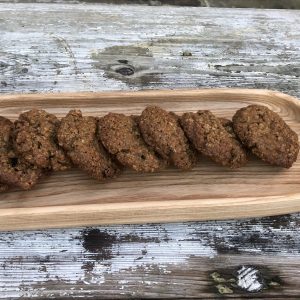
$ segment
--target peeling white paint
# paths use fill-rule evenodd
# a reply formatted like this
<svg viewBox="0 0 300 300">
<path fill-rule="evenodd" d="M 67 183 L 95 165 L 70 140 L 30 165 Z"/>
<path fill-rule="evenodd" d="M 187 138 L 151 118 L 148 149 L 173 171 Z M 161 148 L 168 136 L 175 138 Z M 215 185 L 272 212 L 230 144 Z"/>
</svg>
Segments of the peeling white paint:
<svg viewBox="0 0 300 300">
<path fill-rule="evenodd" d="M 7 289 L 11 289 L 14 297 L 26 297 L 33 294 L 24 288 L 24 281 L 34 279 L 36 296 L 44 291 L 44 287 L 38 287 L 45 283 L 51 281 L 61 281 L 71 284 L 83 283 L 84 285 L 97 284 L 102 285 L 105 281 L 105 277 L 109 274 L 121 273 L 126 270 L 135 271 L 142 268 L 145 273 L 157 268 L 161 274 L 169 274 L 168 267 L 179 264 L 185 264 L 187 259 L 192 255 L 207 257 L 214 257 L 216 253 L 212 246 L 206 245 L 207 241 L 185 241 L 194 231 L 194 227 L 188 227 L 174 238 L 174 233 L 171 224 L 157 226 L 151 226 L 151 230 L 145 236 L 144 231 L 150 226 L 140 225 L 124 227 L 122 232 L 109 227 L 100 229 L 107 233 L 115 236 L 116 240 L 123 240 L 127 236 L 133 236 L 142 242 L 114 242 L 110 248 L 111 258 L 104 260 L 98 260 L 94 258 L 95 254 L 87 252 L 78 238 L 82 235 L 82 230 L 72 230 L 72 235 L 66 234 L 66 230 L 48 230 L 49 235 L 40 240 L 44 233 L 39 231 L 22 233 L 18 232 L 0 234 L 0 255 L 1 259 L 0 264 L 5 264 L 5 268 L 0 268 L 0 280 L 1 284 L 0 293 L 5 291 L 6 295 L 11 295 Z M 12 288 L 11 281 L 5 281 L 8 275 L 10 279 L 21 272 L 26 276 L 20 278 L 14 285 L 19 289 Z M 93 262 L 92 270 L 86 270 L 84 266 L 86 262 Z M 124 280 L 120 285 L 120 289 L 124 289 Z M 54 246 L 53 241 L 58 241 Z M 179 244 L 184 243 L 184 247 Z M 32 262 L 27 265 L 27 261 Z"/>
<path fill-rule="evenodd" d="M 250 267 L 242 266 L 242 268 L 238 270 L 237 283 L 238 287 L 239 287 L 244 290 L 250 292 L 257 292 L 263 289 L 263 282 L 261 282 L 259 276 L 258 277 L 259 272 L 258 270 L 252 267 Z"/>
<path fill-rule="evenodd" d="M 43 285 L 50 281 L 57 282 L 61 281 L 70 285 L 70 292 L 75 291 L 77 295 L 81 291 L 76 287 L 80 285 L 85 286 L 98 285 L 100 290 L 101 285 L 105 284 L 109 275 L 118 278 L 116 288 L 125 292 L 130 283 L 122 275 L 129 271 L 138 274 L 149 274 L 153 271 L 159 274 L 167 276 L 172 275 L 170 269 L 175 266 L 185 269 L 191 257 L 201 257 L 211 259 L 218 255 L 219 247 L 223 249 L 234 249 L 240 253 L 261 255 L 272 251 L 272 255 L 299 257 L 300 232 L 297 224 L 298 214 L 288 218 L 291 222 L 279 227 L 272 227 L 272 219 L 267 219 L 254 222 L 250 220 L 238 221 L 227 221 L 174 224 L 112 226 L 108 227 L 96 227 L 102 232 L 114 237 L 113 243 L 104 250 L 109 251 L 107 259 L 101 259 L 101 249 L 93 254 L 83 247 L 83 229 L 56 230 L 21 232 L 0 233 L 0 299 L 4 294 L 8 297 L 18 297 L 31 295 L 54 294 L 51 289 L 46 291 Z M 249 288 L 253 289 L 257 287 L 254 272 L 246 281 L 241 279 L 240 285 L 245 286 L 252 280 Z M 289 239 L 295 241 L 288 245 Z M 140 276 L 135 280 L 141 280 Z M 83 288 L 82 293 L 87 292 Z M 20 277 L 15 276 L 22 273 Z M 258 236 L 253 238 L 253 234 Z M 152 280 L 153 285 L 156 280 Z"/>
</svg>

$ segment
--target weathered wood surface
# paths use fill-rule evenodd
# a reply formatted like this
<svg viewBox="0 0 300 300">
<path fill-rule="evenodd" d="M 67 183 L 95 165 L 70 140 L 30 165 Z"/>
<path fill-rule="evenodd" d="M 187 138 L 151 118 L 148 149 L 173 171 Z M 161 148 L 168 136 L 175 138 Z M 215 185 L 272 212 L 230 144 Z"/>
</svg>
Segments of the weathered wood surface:
<svg viewBox="0 0 300 300">
<path fill-rule="evenodd" d="M 234 219 L 263 216 L 278 215 L 300 211 L 300 191 L 299 186 L 300 156 L 290 169 L 277 168 L 252 157 L 247 165 L 237 170 L 232 170 L 219 166 L 199 155 L 199 162 L 190 172 L 181 172 L 174 168 L 167 168 L 156 173 L 142 174 L 126 170 L 115 179 L 100 183 L 77 169 L 51 174 L 42 178 L 35 188 L 29 191 L 15 189 L 1 194 L 0 209 L 0 230 L 37 229 L 114 224 L 192 221 Z M 300 137 L 300 101 L 296 98 L 279 92 L 253 89 L 181 89 L 179 90 L 153 90 L 128 92 L 56 93 L 0 96 L 0 116 L 16 119 L 22 111 L 36 107 L 46 109 L 59 117 L 63 116 L 74 107 L 83 111 L 85 115 L 100 117 L 110 112 L 123 113 L 127 115 L 139 115 L 144 108 L 150 105 L 158 105 L 179 115 L 184 113 L 201 109 L 209 109 L 219 117 L 231 118 L 238 109 L 254 103 L 267 106 L 278 113 Z"/>
<path fill-rule="evenodd" d="M 105 90 L 154 88 L 207 87 L 245 87 L 277 89 L 299 97 L 299 49 L 300 45 L 299 30 L 300 11 L 223 9 L 97 5 L 31 4 L 2 4 L 0 8 L 0 48 L 1 92 L 40 92 L 44 91 Z M 122 74 L 133 74 L 128 76 Z"/>
<path fill-rule="evenodd" d="M 97 299 L 107 297 L 159 297 L 169 298 L 180 297 L 215 298 L 227 290 L 228 296 L 235 298 L 245 297 L 250 298 L 268 298 L 292 296 L 296 299 L 300 294 L 299 289 L 300 281 L 299 274 L 300 260 L 299 256 L 300 238 L 298 215 L 272 218 L 256 219 L 240 221 L 228 221 L 148 225 L 132 225 L 76 229 L 2 233 L 0 243 L 0 274 L 1 290 L 0 297 L 27 297 L 32 296 L 49 298 L 86 296 Z M 237 272 L 243 265 L 252 266 L 259 271 L 264 279 L 262 283 L 259 275 L 247 277 L 237 288 Z M 260 293 L 247 293 L 247 290 L 251 291 L 259 286 Z M 220 280 L 214 272 L 220 273 Z"/>
<path fill-rule="evenodd" d="M 124 6 L 98 5 L 56 5 L 0 4 L 0 79 L 2 93 L 62 91 L 192 87 L 257 87 L 275 89 L 300 97 L 299 68 L 300 60 L 299 11 L 278 11 Z M 47 231 L 0 233 L 0 298 L 24 297 L 53 298 L 86 297 L 94 298 L 145 297 L 174 297 L 216 298 L 226 291 L 229 298 L 299 298 L 300 230 L 300 214 L 286 216 L 240 221 L 207 222 L 154 225 L 134 225 Z M 252 265 L 259 273 L 251 269 L 243 270 L 241 265 Z"/>
<path fill-rule="evenodd" d="M 246 0 L 248 1 L 240 0 L 12 0 L 0 0 L 0 4 L 2 2 L 7 3 L 14 2 L 29 3 L 27 2 L 48 3 L 71 3 L 69 2 L 77 3 L 81 2 L 86 3 L 100 3 L 125 4 L 140 4 L 157 6 L 162 5 L 192 6 L 195 7 L 199 6 L 204 7 L 225 7 L 252 8 L 261 8 L 284 9 L 300 9 L 300 0 L 262 0 Z"/>
</svg>

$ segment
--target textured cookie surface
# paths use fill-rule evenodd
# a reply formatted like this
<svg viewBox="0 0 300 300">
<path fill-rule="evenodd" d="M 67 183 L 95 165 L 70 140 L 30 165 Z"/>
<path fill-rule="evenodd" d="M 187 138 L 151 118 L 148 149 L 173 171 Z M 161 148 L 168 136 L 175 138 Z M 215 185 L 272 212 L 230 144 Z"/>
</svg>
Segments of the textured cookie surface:
<svg viewBox="0 0 300 300">
<path fill-rule="evenodd" d="M 3 192 L 7 191 L 9 188 L 9 186 L 3 183 L 0 183 L 0 193 Z"/>
<path fill-rule="evenodd" d="M 61 121 L 57 134 L 59 145 L 64 148 L 67 154 L 71 159 L 74 164 L 91 175 L 94 178 L 100 180 L 113 177 L 119 172 L 119 168 L 111 160 L 108 154 L 101 144 L 98 143 L 97 132 L 97 119 L 89 116 L 84 117 L 80 111 L 72 110 Z"/>
<path fill-rule="evenodd" d="M 232 121 L 226 118 L 219 118 L 220 121 L 222 125 L 231 136 L 237 139 L 238 139 L 233 129 L 233 125 Z"/>
<path fill-rule="evenodd" d="M 98 122 L 98 135 L 105 148 L 123 165 L 140 172 L 153 172 L 157 170 L 161 167 L 161 162 L 160 160 L 151 149 L 147 148 L 146 144 L 142 138 L 138 127 L 135 121 L 138 117 L 133 117 L 115 113 L 110 113 L 105 116 L 100 118 Z"/>
<path fill-rule="evenodd" d="M 23 159 L 18 157 L 17 156 L 13 148 L 12 141 L 13 123 L 9 120 L 3 117 L 0 117 L 0 181 L 5 184 L 18 187 L 24 189 L 29 189 L 33 187 L 37 182 L 42 173 L 40 169 L 37 168 Z"/>
<path fill-rule="evenodd" d="M 204 110 L 196 113 L 184 113 L 181 118 L 181 123 L 186 134 L 197 150 L 201 153 L 209 157 L 214 161 L 224 166 L 235 168 L 241 167 L 247 163 L 247 157 L 246 152 L 241 145 L 230 132 L 227 131 L 231 129 L 225 126 L 229 126 L 227 121 L 226 123 L 220 120 L 209 111 Z M 224 123 L 224 127 L 222 123 Z"/>
<path fill-rule="evenodd" d="M 263 160 L 271 164 L 287 168 L 290 168 L 297 159 L 299 148 L 298 136 L 284 121 L 278 114 L 264 106 L 258 105 L 251 105 L 241 109 L 236 112 L 233 118 L 233 127 L 235 132 L 243 144 L 250 149 L 253 153 Z"/>
<path fill-rule="evenodd" d="M 57 117 L 52 114 L 47 113 L 46 111 L 34 109 L 21 114 L 15 123 L 14 136 L 14 147 L 18 154 L 24 158 L 28 162 L 40 168 L 57 171 L 61 170 L 65 170 L 71 167 L 71 162 L 66 156 L 62 148 L 58 144 L 56 134 L 57 136 L 57 129 L 60 123 Z"/>
<path fill-rule="evenodd" d="M 192 150 L 186 137 L 180 125 L 177 116 L 166 111 L 159 107 L 153 106 L 148 106 L 142 113 L 139 120 L 139 125 L 145 142 L 150 146 L 166 160 L 177 167 L 184 170 L 188 170 L 192 168 L 196 160 L 195 154 Z"/>
</svg>

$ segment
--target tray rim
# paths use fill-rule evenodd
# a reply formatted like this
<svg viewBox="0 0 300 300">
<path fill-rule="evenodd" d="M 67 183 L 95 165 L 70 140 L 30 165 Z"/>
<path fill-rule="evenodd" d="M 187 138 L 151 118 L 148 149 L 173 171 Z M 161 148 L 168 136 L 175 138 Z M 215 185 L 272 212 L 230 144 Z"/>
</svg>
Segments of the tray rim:
<svg viewBox="0 0 300 300">
<path fill-rule="evenodd" d="M 93 92 L 89 91 L 63 92 L 31 93 L 2 94 L 0 94 L 0 101 L 6 101 L 15 100 L 21 98 L 24 100 L 30 99 L 35 101 L 39 100 L 43 97 L 47 96 L 48 99 L 52 100 L 73 97 L 75 100 L 83 97 L 87 97 L 91 99 L 95 99 L 104 97 L 113 98 L 119 96 L 128 96 L 126 97 L 139 96 L 152 97 L 158 94 L 163 96 L 173 94 L 171 95 L 187 96 L 195 94 L 193 93 L 204 94 L 208 94 L 217 95 L 225 93 L 237 95 L 240 94 L 245 94 L 249 93 L 262 96 L 263 95 L 280 98 L 290 102 L 300 107 L 299 99 L 295 97 L 279 91 L 274 90 L 262 89 L 233 88 L 209 88 L 193 89 L 184 88 L 182 89 L 149 89 L 134 91 L 97 91 Z"/>
<path fill-rule="evenodd" d="M 289 195 L 272 196 L 256 197 L 243 197 L 242 202 L 238 200 L 240 198 L 210 198 L 209 201 L 205 200 L 171 200 L 160 202 L 160 200 L 144 202 L 116 202 L 112 204 L 99 204 L 77 205 L 57 206 L 26 208 L 0 209 L 0 231 L 57 228 L 61 228 L 102 225 L 125 224 L 162 223 L 196 221 L 221 220 L 240 219 L 280 215 L 300 211 L 300 193 L 296 193 Z M 55 223 L 49 223 L 37 228 L 36 224 L 44 223 L 50 213 L 50 219 L 53 215 L 69 217 L 63 222 Z M 209 206 L 207 202 L 212 202 L 217 200 L 223 202 L 222 211 L 216 210 L 219 205 Z M 166 209 L 172 207 L 172 211 L 177 210 L 181 212 L 176 215 L 169 213 L 165 214 Z M 232 217 L 231 215 L 233 208 L 239 212 L 238 216 Z M 254 204 L 258 205 L 256 214 L 253 216 L 253 208 Z M 155 217 L 147 214 L 148 211 L 152 212 L 157 211 Z M 17 225 L 21 218 L 22 225 L 26 221 L 26 227 Z M 129 208 L 131 213 L 131 218 L 128 222 L 128 212 Z M 276 207 L 270 209 L 270 204 L 276 204 Z M 93 217 L 89 220 L 83 218 L 91 216 L 92 213 Z M 120 216 L 120 212 L 125 212 L 125 216 Z M 188 216 L 180 217 L 180 214 L 188 214 Z M 117 217 L 118 214 L 118 219 L 112 219 L 111 216 Z M 248 205 L 252 210 L 247 210 Z M 229 211 L 223 209 L 229 207 Z M 278 213 L 278 207 L 282 208 Z M 209 212 L 209 217 L 205 216 Z M 118 208 L 114 207 L 118 204 Z"/>
</svg>

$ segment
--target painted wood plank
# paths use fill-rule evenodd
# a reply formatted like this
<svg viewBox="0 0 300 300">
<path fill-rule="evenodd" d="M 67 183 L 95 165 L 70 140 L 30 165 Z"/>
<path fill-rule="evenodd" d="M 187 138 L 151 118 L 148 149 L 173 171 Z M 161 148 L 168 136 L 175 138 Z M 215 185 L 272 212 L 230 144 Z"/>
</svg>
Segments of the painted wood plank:
<svg viewBox="0 0 300 300">
<path fill-rule="evenodd" d="M 1 289 L 0 298 L 33 296 L 41 298 L 87 297 L 96 298 L 126 297 L 147 298 L 162 297 L 166 298 L 183 297 L 216 298 L 226 291 L 234 298 L 248 297 L 253 298 L 269 298 L 289 296 L 296 298 L 300 295 L 298 270 L 300 262 L 299 253 L 300 244 L 299 217 L 295 215 L 236 221 L 199 222 L 189 223 L 136 225 L 100 227 L 76 229 L 2 233 L 0 241 L 0 275 Z M 247 278 L 237 286 L 238 276 L 237 272 L 244 266 L 251 266 L 261 273 Z M 247 293 L 247 289 L 254 288 L 260 281 L 260 276 L 264 277 L 258 293 Z"/>
<path fill-rule="evenodd" d="M 93 4 L 86 5 L 48 4 L 2 4 L 0 11 L 1 56 L 0 72 L 1 92 L 76 91 L 83 90 L 89 91 L 193 87 L 239 87 L 276 89 L 299 97 L 299 23 L 300 11 L 283 10 L 256 10 L 204 8 L 191 8 L 101 5 Z"/>
</svg>

